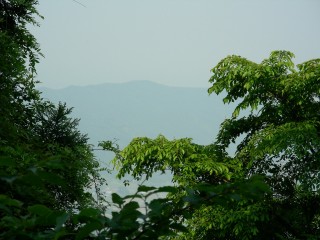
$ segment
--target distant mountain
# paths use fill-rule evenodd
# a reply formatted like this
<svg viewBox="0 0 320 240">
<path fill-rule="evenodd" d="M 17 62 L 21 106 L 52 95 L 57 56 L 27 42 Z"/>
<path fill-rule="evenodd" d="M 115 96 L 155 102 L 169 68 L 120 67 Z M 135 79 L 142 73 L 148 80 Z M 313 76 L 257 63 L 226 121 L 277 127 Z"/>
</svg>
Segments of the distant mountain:
<svg viewBox="0 0 320 240">
<path fill-rule="evenodd" d="M 156 137 L 157 135 L 162 134 L 169 138 L 176 138 L 189 137 L 193 138 L 195 142 L 202 144 L 207 144 L 212 143 L 221 123 L 225 117 L 230 116 L 230 111 L 222 102 L 221 98 L 214 95 L 208 96 L 206 88 L 194 88 L 172 87 L 162 85 L 147 81 L 136 81 L 134 82 L 122 83 L 118 84 L 110 83 L 80 87 L 78 86 L 73 86 L 57 90 L 45 88 L 39 90 L 43 92 L 42 96 L 56 103 L 60 101 L 66 102 L 69 107 L 74 107 L 73 116 L 81 119 L 80 126 L 82 132 L 88 133 L 91 143 L 95 144 L 99 141 L 109 139 L 118 139 L 121 146 L 127 145 L 132 138 L 140 136 Z"/>
<path fill-rule="evenodd" d="M 174 87 L 162 85 L 147 81 L 135 81 L 121 84 L 108 83 L 99 85 L 83 86 L 73 86 L 57 90 L 45 88 L 40 89 L 43 97 L 55 103 L 62 102 L 66 102 L 69 107 L 74 107 L 73 116 L 81 119 L 80 126 L 81 131 L 88 134 L 91 143 L 95 145 L 100 141 L 117 139 L 121 147 L 125 147 L 134 137 L 138 137 L 145 136 L 153 138 L 160 134 L 165 135 L 168 139 L 189 137 L 193 139 L 195 143 L 204 144 L 209 144 L 213 142 L 222 121 L 231 114 L 230 107 L 228 109 L 222 102 L 222 97 L 213 95 L 209 96 L 205 88 L 196 88 Z M 98 153 L 98 157 L 103 159 L 110 158 L 110 155 Z"/>
</svg>

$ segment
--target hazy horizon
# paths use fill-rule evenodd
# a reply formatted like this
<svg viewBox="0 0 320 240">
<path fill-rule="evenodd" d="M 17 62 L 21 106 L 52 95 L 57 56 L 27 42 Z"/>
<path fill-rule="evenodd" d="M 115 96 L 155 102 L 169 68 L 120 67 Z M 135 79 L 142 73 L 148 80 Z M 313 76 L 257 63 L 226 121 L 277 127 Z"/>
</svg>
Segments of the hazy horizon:
<svg viewBox="0 0 320 240">
<path fill-rule="evenodd" d="M 194 87 L 209 87 L 208 81 L 211 75 L 210 70 L 223 58 L 231 54 L 239 55 L 253 61 L 258 62 L 268 57 L 272 50 L 290 50 L 296 55 L 295 63 L 300 63 L 307 60 L 320 57 L 320 28 L 316 27 L 320 19 L 320 1 L 314 0 L 241 0 L 218 1 L 212 0 L 164 0 L 160 1 L 142 0 L 97 0 L 93 1 L 83 0 L 78 0 L 81 4 L 74 1 L 57 0 L 55 1 L 41 1 L 38 10 L 44 16 L 44 20 L 39 19 L 40 27 L 31 27 L 31 31 L 39 42 L 45 58 L 41 58 L 37 67 L 38 75 L 37 79 L 41 81 L 40 87 L 63 88 L 72 85 L 87 85 L 108 82 L 114 83 L 131 81 L 136 79 L 147 80 L 171 86 Z"/>
</svg>

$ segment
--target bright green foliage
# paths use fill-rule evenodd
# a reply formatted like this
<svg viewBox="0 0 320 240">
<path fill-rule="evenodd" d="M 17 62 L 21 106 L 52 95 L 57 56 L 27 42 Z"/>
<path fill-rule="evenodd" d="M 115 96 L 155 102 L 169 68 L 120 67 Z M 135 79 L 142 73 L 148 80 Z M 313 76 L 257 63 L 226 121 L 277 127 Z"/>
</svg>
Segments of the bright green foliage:
<svg viewBox="0 0 320 240">
<path fill-rule="evenodd" d="M 188 225 L 188 229 L 192 231 L 185 234 L 187 235 L 180 235 L 178 239 L 190 239 L 192 235 L 194 239 L 224 239 L 228 236 L 241 235 L 243 239 L 256 234 L 258 230 L 255 224 L 261 223 L 268 220 L 265 208 L 262 207 L 260 201 L 264 194 L 268 192 L 268 187 L 261 181 L 262 179 L 253 177 L 249 181 L 244 179 L 241 170 L 241 165 L 238 161 L 227 156 L 225 152 L 219 150 L 215 145 L 203 146 L 197 145 L 191 142 L 191 139 L 182 139 L 170 141 L 161 136 L 153 140 L 146 138 L 135 138 L 123 151 L 117 151 L 111 147 L 110 142 L 104 142 L 100 144 L 106 149 L 110 149 L 116 152 L 115 165 L 121 168 L 118 177 L 124 177 L 128 172 L 137 179 L 144 177 L 148 178 L 155 172 L 169 170 L 173 175 L 173 180 L 177 187 L 177 191 L 169 194 L 167 199 L 171 199 L 175 205 L 176 219 L 184 219 L 188 221 L 183 223 Z M 234 227 L 234 232 L 230 232 L 230 227 Z M 252 228 L 247 228 L 248 224 L 252 224 Z M 212 231 L 213 227 L 217 230 Z"/>
<path fill-rule="evenodd" d="M 169 141 L 161 135 L 155 139 L 136 138 L 122 152 L 108 140 L 100 144 L 104 149 L 113 151 L 116 155 L 114 162 L 119 169 L 119 178 L 129 174 L 138 179 L 151 177 L 153 173 L 171 171 L 175 186 L 156 188 L 141 185 L 135 194 L 123 197 L 114 192 L 109 206 L 98 205 L 103 198 L 100 191 L 103 180 L 99 175 L 97 163 L 87 142 L 87 137 L 77 130 L 78 120 L 69 117 L 72 110 L 61 104 L 55 106 L 42 100 L 38 91 L 34 89 L 35 66 L 41 54 L 37 42 L 27 29 L 27 24 L 36 24 L 34 17 L 38 15 L 35 0 L 2 0 L 0 4 L 0 216 L 0 239 L 185 239 L 316 239 L 320 236 L 319 161 L 319 146 L 320 60 L 312 60 L 296 66 L 292 63 L 293 54 L 285 51 L 274 51 L 269 58 L 258 64 L 237 56 L 230 56 L 224 59 L 214 68 L 209 93 L 226 93 L 225 103 L 237 102 L 232 118 L 223 121 L 215 143 L 207 146 L 197 145 L 187 138 Z M 237 144 L 237 150 L 233 156 L 226 151 L 231 143 Z M 87 190 L 94 186 L 98 192 L 98 203 Z M 169 194 L 164 198 L 157 198 L 159 193 Z"/>
<path fill-rule="evenodd" d="M 207 182 L 216 182 L 228 181 L 232 175 L 232 171 L 235 172 L 239 167 L 236 163 L 226 160 L 226 153 L 216 150 L 214 146 L 203 146 L 192 143 L 189 138 L 169 141 L 164 136 L 160 135 L 154 140 L 147 138 L 135 138 L 127 147 L 117 154 L 114 163 L 119 169 L 118 177 L 124 177 L 126 173 L 130 173 L 134 177 L 139 179 L 143 176 L 147 179 L 152 176 L 153 172 L 160 171 L 163 173 L 167 170 L 171 171 L 174 175 L 173 180 L 179 184 L 184 186 L 188 186 L 198 182 L 206 181 Z M 106 143 L 109 142 L 102 142 L 100 145 L 108 150 Z"/>
<path fill-rule="evenodd" d="M 235 186 L 257 174 L 264 176 L 264 181 L 270 186 L 271 192 L 267 193 L 267 188 L 260 192 L 260 197 L 254 199 L 245 193 L 245 189 L 233 188 L 232 194 L 222 191 L 227 201 L 211 201 L 201 202 L 203 206 L 189 209 L 192 216 L 186 223 L 190 232 L 179 236 L 179 239 L 213 239 L 315 239 L 320 235 L 319 188 L 320 165 L 318 164 L 320 143 L 319 131 L 320 77 L 320 59 L 311 60 L 295 67 L 292 61 L 293 54 L 286 51 L 276 51 L 271 53 L 270 57 L 258 64 L 237 56 L 230 56 L 224 59 L 212 70 L 211 87 L 209 93 L 225 93 L 224 103 L 237 102 L 236 107 L 231 118 L 224 121 L 213 145 L 201 146 L 192 143 L 190 139 L 182 139 L 170 141 L 161 136 L 155 139 L 141 138 L 134 139 L 127 148 L 118 152 L 114 161 L 120 170 L 119 178 L 128 173 L 139 179 L 144 176 L 148 178 L 156 171 L 170 170 L 173 175 L 173 180 L 182 191 L 169 196 L 178 203 L 188 191 L 186 187 L 196 188 L 200 182 L 226 190 L 230 184 Z M 237 150 L 232 158 L 226 153 L 231 143 L 237 144 Z M 212 198 L 219 196 L 217 188 Z M 252 194 L 258 189 L 252 189 Z M 246 186 L 250 189 L 250 184 Z"/>
<path fill-rule="evenodd" d="M 224 150 L 241 135 L 245 138 L 239 143 L 235 158 L 243 163 L 245 175 L 260 174 L 266 176 L 266 180 L 273 192 L 272 196 L 268 199 L 269 221 L 259 228 L 262 237 L 270 237 L 302 239 L 320 234 L 318 204 L 319 206 L 319 180 L 320 166 L 318 162 L 320 144 L 319 129 L 320 59 L 312 60 L 299 65 L 295 68 L 292 60 L 293 54 L 285 51 L 276 51 L 271 54 L 269 59 L 264 60 L 260 65 L 237 56 L 230 56 L 223 60 L 212 70 L 213 75 L 210 81 L 214 84 L 208 91 L 218 93 L 226 91 L 227 95 L 223 100 L 228 103 L 235 101 L 239 102 L 233 114 L 233 118 L 228 119 L 224 122 L 218 135 L 216 144 Z M 250 112 L 248 116 L 240 117 L 239 112 L 248 108 Z"/>
</svg>

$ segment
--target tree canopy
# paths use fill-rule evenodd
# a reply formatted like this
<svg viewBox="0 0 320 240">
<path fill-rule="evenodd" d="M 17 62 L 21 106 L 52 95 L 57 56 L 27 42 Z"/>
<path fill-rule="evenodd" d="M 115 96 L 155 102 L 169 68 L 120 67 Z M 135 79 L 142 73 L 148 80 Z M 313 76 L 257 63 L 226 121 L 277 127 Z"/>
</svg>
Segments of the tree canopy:
<svg viewBox="0 0 320 240">
<path fill-rule="evenodd" d="M 39 15 L 36 9 L 37 1 L 0 0 L 0 4 L 0 145 L 0 239 L 90 239 L 95 237 L 101 239 L 128 239 L 155 238 L 173 233 L 173 229 L 183 229 L 182 225 L 173 221 L 172 206 L 167 199 L 154 199 L 152 202 L 146 199 L 161 192 L 171 192 L 175 190 L 169 187 L 160 189 L 140 187 L 135 195 L 122 197 L 113 192 L 111 203 L 107 203 L 104 198 L 104 185 L 105 181 L 100 174 L 100 167 L 92 152 L 92 146 L 88 144 L 86 135 L 81 133 L 78 129 L 79 120 L 69 116 L 72 110 L 62 103 L 56 105 L 42 99 L 41 94 L 35 87 L 36 65 L 41 54 L 37 41 L 27 28 L 27 24 L 36 24 L 35 17 Z M 140 206 L 138 200 L 146 205 L 148 203 L 145 214 L 139 210 Z M 96 189 L 96 196 L 92 193 Z"/>
<path fill-rule="evenodd" d="M 70 117 L 71 110 L 64 104 L 55 105 L 42 99 L 40 92 L 35 88 L 36 82 L 36 65 L 41 54 L 37 41 L 27 28 L 27 24 L 36 24 L 35 17 L 40 16 L 36 9 L 37 1 L 5 1 L 0 1 L 0 99 L 1 103 L 0 114 L 0 187 L 1 191 L 0 200 L 0 238 L 7 239 L 14 238 L 35 237 L 38 226 L 32 229 L 34 219 L 30 215 L 34 206 L 39 205 L 46 206 L 54 211 L 64 211 L 69 214 L 97 204 L 90 191 L 95 186 L 100 187 L 103 181 L 99 174 L 99 166 L 92 152 L 86 136 L 77 129 L 79 120 Z M 56 217 L 64 213 L 60 212 Z"/>
<path fill-rule="evenodd" d="M 168 196 L 178 201 L 185 193 L 185 187 L 195 186 L 201 183 L 217 186 L 226 187 L 231 183 L 235 184 L 249 179 L 257 175 L 263 176 L 265 183 L 269 186 L 270 192 L 266 191 L 258 201 L 241 196 L 241 192 L 234 191 L 233 202 L 218 204 L 212 204 L 208 201 L 194 211 L 192 216 L 186 223 L 192 232 L 177 238 L 190 239 L 191 234 L 196 239 L 313 239 L 320 234 L 319 223 L 319 173 L 320 167 L 318 163 L 319 155 L 319 101 L 320 59 L 311 60 L 295 66 L 292 60 L 294 55 L 287 51 L 273 51 L 269 57 L 258 64 L 239 56 L 229 56 L 219 62 L 212 70 L 213 75 L 210 80 L 212 85 L 207 92 L 226 95 L 223 100 L 226 104 L 235 102 L 236 106 L 231 117 L 224 121 L 214 143 L 207 146 L 202 146 L 192 143 L 191 139 L 166 140 L 162 135 L 155 139 L 141 138 L 134 139 L 124 150 L 117 154 L 114 161 L 119 168 L 119 177 L 130 174 L 137 178 L 150 176 L 156 171 L 171 170 L 176 187 L 184 189 L 181 193 Z M 227 152 L 228 148 L 233 143 L 238 147 L 234 155 Z"/>
<path fill-rule="evenodd" d="M 37 41 L 27 28 L 27 24 L 36 24 L 35 17 L 39 15 L 36 9 L 37 0 L 2 0 L 0 4 L 0 228 L 0 239 L 208 239 L 316 239 L 320 236 L 319 175 L 320 171 L 319 156 L 320 141 L 319 130 L 320 59 L 311 60 L 295 66 L 292 60 L 294 55 L 287 51 L 275 51 L 259 64 L 238 56 L 229 56 L 222 60 L 212 69 L 211 86 L 208 94 L 224 94 L 224 103 L 236 103 L 233 114 L 221 124 L 220 130 L 213 143 L 205 146 L 194 143 L 190 138 L 169 140 L 161 135 L 154 139 L 144 137 L 136 138 L 122 151 L 110 141 L 100 142 L 101 148 L 115 152 L 114 164 L 119 170 L 118 177 L 122 178 L 128 173 L 136 179 L 148 179 L 157 171 L 163 172 L 170 171 L 173 176 L 173 186 L 165 186 L 158 188 L 140 185 L 135 194 L 127 196 L 112 193 L 110 202 L 105 201 L 103 191 L 104 180 L 99 173 L 100 167 L 88 142 L 87 136 L 78 130 L 79 120 L 69 116 L 72 110 L 62 103 L 55 105 L 41 98 L 41 93 L 35 89 L 36 64 L 41 54 Z M 231 143 L 238 146 L 234 154 L 229 149 Z M 160 192 L 166 197 L 157 197 Z M 91 192 L 95 188 L 97 197 Z"/>
</svg>

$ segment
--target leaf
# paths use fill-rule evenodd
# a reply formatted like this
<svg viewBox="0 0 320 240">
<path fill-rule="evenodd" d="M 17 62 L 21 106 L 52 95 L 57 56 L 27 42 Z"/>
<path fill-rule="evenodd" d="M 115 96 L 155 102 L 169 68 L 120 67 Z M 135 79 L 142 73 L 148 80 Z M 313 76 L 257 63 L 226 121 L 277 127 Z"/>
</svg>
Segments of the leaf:
<svg viewBox="0 0 320 240">
<path fill-rule="evenodd" d="M 149 212 L 149 215 L 154 216 L 158 216 L 156 217 L 160 216 L 162 211 L 164 207 L 164 202 L 167 200 L 161 199 L 155 199 L 151 201 L 148 206 L 151 210 L 151 212 Z"/>
<path fill-rule="evenodd" d="M 29 174 L 23 176 L 19 178 L 19 183 L 23 185 L 27 185 L 36 186 L 42 188 L 43 186 L 43 182 L 39 176 L 33 173 L 29 173 Z"/>
<path fill-rule="evenodd" d="M 70 217 L 71 216 L 67 213 L 63 213 L 63 214 L 56 218 L 56 226 L 55 230 L 58 231 L 59 231 Z"/>
<path fill-rule="evenodd" d="M 233 116 L 234 118 L 238 117 L 240 112 L 240 109 L 241 108 L 237 107 L 232 114 L 232 118 Z"/>
<path fill-rule="evenodd" d="M 53 211 L 47 207 L 43 205 L 37 204 L 39 205 L 35 205 L 28 207 L 28 211 L 33 214 L 44 217 L 45 216 L 46 216 L 50 215 Z"/>
<path fill-rule="evenodd" d="M 124 200 L 116 193 L 112 193 L 112 202 L 118 204 L 120 207 L 124 202 Z"/>
<path fill-rule="evenodd" d="M 138 203 L 134 201 L 133 201 L 131 202 L 130 202 L 124 205 L 124 206 L 121 211 L 125 211 L 124 212 L 128 211 L 129 213 L 133 210 L 135 210 L 139 208 L 140 207 Z"/>
<path fill-rule="evenodd" d="M 62 178 L 57 174 L 47 172 L 43 171 L 37 171 L 37 174 L 40 178 L 46 182 L 51 184 L 65 187 L 66 185 L 66 183 L 64 179 Z"/>
<path fill-rule="evenodd" d="M 162 192 L 173 193 L 177 193 L 178 191 L 178 189 L 176 187 L 172 186 L 162 186 L 164 187 L 160 187 L 154 192 Z"/>
<path fill-rule="evenodd" d="M 51 169 L 62 169 L 66 166 L 65 165 L 60 158 L 59 158 L 55 156 L 56 157 L 54 157 L 51 159 L 47 161 L 45 161 L 44 166 L 45 166 Z"/>
<path fill-rule="evenodd" d="M 138 194 L 133 194 L 131 195 L 127 195 L 122 198 L 123 200 L 130 199 L 136 199 L 137 198 L 141 199 L 144 197 L 142 195 Z"/>
<path fill-rule="evenodd" d="M 0 156 L 0 168 L 1 166 L 8 167 L 12 167 L 16 166 L 16 164 L 14 160 L 8 156 Z"/>
<path fill-rule="evenodd" d="M 24 204 L 22 202 L 15 199 L 13 199 L 9 197 L 6 195 L 0 194 L 0 204 L 5 206 L 14 207 L 20 207 Z"/>
<path fill-rule="evenodd" d="M 142 185 L 138 187 L 137 191 L 140 192 L 148 192 L 156 189 L 156 187 Z"/>
<path fill-rule="evenodd" d="M 80 231 L 77 231 L 76 238 L 74 239 L 78 240 L 81 240 L 89 236 L 90 234 L 91 233 L 102 228 L 101 224 L 97 221 L 93 221 L 95 222 L 90 222 L 88 223 L 83 227 L 78 230 Z"/>
<path fill-rule="evenodd" d="M 84 208 L 86 209 L 82 209 L 78 215 L 79 216 L 84 217 L 88 217 L 92 218 L 96 217 L 100 215 L 100 210 L 95 208 Z"/>
</svg>

